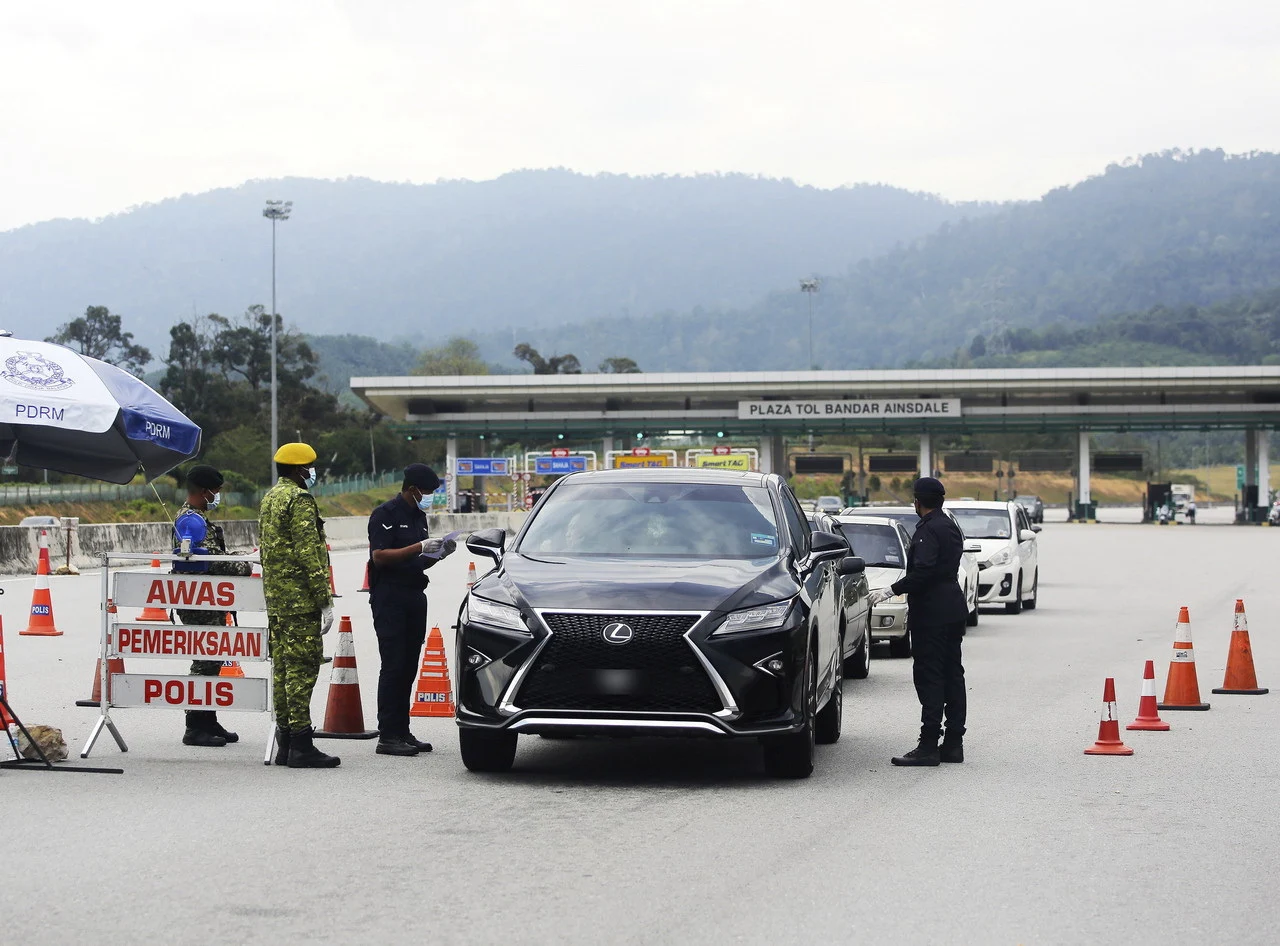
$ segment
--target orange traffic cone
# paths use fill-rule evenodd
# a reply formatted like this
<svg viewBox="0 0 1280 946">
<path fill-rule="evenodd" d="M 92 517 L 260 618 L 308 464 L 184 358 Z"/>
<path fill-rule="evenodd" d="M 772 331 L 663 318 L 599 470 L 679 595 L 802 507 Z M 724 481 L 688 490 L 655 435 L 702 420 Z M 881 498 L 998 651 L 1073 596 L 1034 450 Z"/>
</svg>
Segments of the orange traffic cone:
<svg viewBox="0 0 1280 946">
<path fill-rule="evenodd" d="M 1164 700 L 1157 704 L 1159 710 L 1208 710 L 1211 705 L 1200 701 L 1188 607 L 1181 607 L 1174 637 L 1173 654 L 1168 673 Z"/>
<path fill-rule="evenodd" d="M 38 560 L 37 574 L 30 611 L 29 623 L 26 629 L 18 633 L 24 636 L 59 636 L 63 634 L 55 627 L 49 584 L 49 561 L 47 557 L 43 557 Z"/>
<path fill-rule="evenodd" d="M 327 554 L 329 578 L 331 593 L 332 597 L 342 597 L 337 591 L 334 576 L 334 570 L 331 559 L 331 554 Z M 326 549 L 327 553 L 331 553 L 331 546 L 326 542 Z"/>
<path fill-rule="evenodd" d="M 1104 686 L 1103 705 L 1098 737 L 1094 745 L 1083 752 L 1088 755 L 1121 755 L 1128 756 L 1133 754 L 1133 749 L 1125 745 L 1120 738 L 1114 683 L 1114 678 L 1106 678 Z"/>
<path fill-rule="evenodd" d="M 443 640 L 439 627 L 432 627 L 425 646 L 415 695 L 410 711 L 410 717 L 454 717 L 455 709 Z"/>
<path fill-rule="evenodd" d="M 1157 704 L 1155 692 L 1155 684 L 1154 661 L 1148 659 L 1145 663 L 1142 689 L 1138 714 L 1135 721 L 1127 726 L 1126 730 L 1167 731 L 1171 728 L 1169 724 L 1160 719 L 1157 710 Z"/>
<path fill-rule="evenodd" d="M 47 531 L 42 529 L 39 534 L 38 547 L 38 555 L 36 567 L 33 574 L 40 574 L 40 563 L 43 562 L 51 573 L 51 566 Z"/>
<path fill-rule="evenodd" d="M 340 620 L 338 640 L 334 656 L 323 729 L 314 733 L 316 737 L 351 739 L 368 739 L 378 737 L 378 731 L 365 730 L 350 616 L 343 616 Z"/>
<path fill-rule="evenodd" d="M 100 705 L 101 695 L 101 657 L 96 660 L 90 699 L 77 700 L 75 705 L 85 707 L 96 707 Z M 109 657 L 108 662 L 108 695 L 110 695 L 110 676 L 114 674 L 122 674 L 126 672 L 122 657 Z"/>
<path fill-rule="evenodd" d="M 477 579 L 477 574 L 476 567 L 474 562 L 470 562 L 468 568 L 467 587 L 470 589 L 475 583 Z"/>
<path fill-rule="evenodd" d="M 245 673 L 239 663 L 233 660 L 225 660 L 219 672 L 219 677 L 236 677 L 241 678 L 245 677 Z"/>
<path fill-rule="evenodd" d="M 1235 604 L 1234 627 L 1230 643 L 1229 653 L 1223 686 L 1212 690 L 1216 694 L 1261 695 L 1269 692 L 1268 688 L 1258 688 L 1251 648 L 1243 599 L 1237 599 Z"/>
<path fill-rule="evenodd" d="M 2 621 L 0 621 L 0 695 L 8 699 L 7 683 L 3 636 L 3 628 Z M 5 711 L 4 706 L 0 703 L 0 728 L 8 728 L 15 720 Z"/>
<path fill-rule="evenodd" d="M 369 576 L 369 565 L 367 561 L 364 573 L 363 585 L 358 591 L 362 593 L 370 593 Z"/>
<path fill-rule="evenodd" d="M 169 612 L 165 609 L 153 606 L 146 606 L 135 620 L 139 621 L 160 622 L 166 622 L 170 620 Z M 161 564 L 159 559 L 153 559 L 151 565 L 151 570 L 156 573 L 159 573 L 161 569 Z"/>
</svg>

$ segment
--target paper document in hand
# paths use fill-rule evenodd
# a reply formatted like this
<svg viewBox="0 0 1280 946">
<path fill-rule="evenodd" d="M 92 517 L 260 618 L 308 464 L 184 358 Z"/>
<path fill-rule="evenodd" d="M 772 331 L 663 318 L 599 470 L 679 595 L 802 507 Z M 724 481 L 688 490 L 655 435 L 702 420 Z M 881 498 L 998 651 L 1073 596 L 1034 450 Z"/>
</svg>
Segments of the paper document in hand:
<svg viewBox="0 0 1280 946">
<path fill-rule="evenodd" d="M 445 546 L 449 543 L 457 540 L 463 533 L 460 529 L 449 533 L 445 536 L 441 538 L 441 547 L 438 551 L 423 553 L 428 557 L 435 559 L 439 559 L 443 557 L 445 553 Z"/>
</svg>

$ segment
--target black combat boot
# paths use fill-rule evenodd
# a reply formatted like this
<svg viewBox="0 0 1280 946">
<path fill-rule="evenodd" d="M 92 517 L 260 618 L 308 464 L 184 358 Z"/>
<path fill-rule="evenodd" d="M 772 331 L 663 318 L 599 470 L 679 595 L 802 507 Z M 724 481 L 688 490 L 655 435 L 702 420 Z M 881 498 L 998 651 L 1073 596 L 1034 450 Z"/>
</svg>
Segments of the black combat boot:
<svg viewBox="0 0 1280 946">
<path fill-rule="evenodd" d="M 222 737 L 228 743 L 238 743 L 239 737 L 237 733 L 226 730 L 217 719 L 216 713 L 210 711 L 207 729 L 211 733 Z"/>
<path fill-rule="evenodd" d="M 419 740 L 410 732 L 406 731 L 401 737 L 406 743 L 417 748 L 420 753 L 430 753 L 433 749 L 432 744 L 428 742 Z"/>
<path fill-rule="evenodd" d="M 392 735 L 380 737 L 375 750 L 376 754 L 400 756 L 418 756 L 419 751 L 415 744 L 411 744 L 399 736 Z"/>
<path fill-rule="evenodd" d="M 948 735 L 944 737 L 939 750 L 940 762 L 951 763 L 963 763 L 964 759 L 962 736 L 954 736 Z"/>
<path fill-rule="evenodd" d="M 290 739 L 287 766 L 293 768 L 328 768 L 337 767 L 340 763 L 340 759 L 334 756 L 330 756 L 315 748 L 313 744 L 314 728 L 309 726 L 301 731 L 295 731 L 290 734 Z"/>
<path fill-rule="evenodd" d="M 276 753 L 274 759 L 274 764 L 280 766 L 287 766 L 291 741 L 291 735 L 287 728 L 277 726 L 275 735 L 277 747 Z"/>
<path fill-rule="evenodd" d="M 186 727 L 182 741 L 184 745 L 203 747 L 224 747 L 228 741 L 209 726 L 209 717 L 214 717 L 213 713 L 206 711 L 187 711 L 185 715 Z"/>
<path fill-rule="evenodd" d="M 892 758 L 891 763 L 896 766 L 939 766 L 940 758 L 937 738 L 929 739 L 922 736 L 917 747 L 901 756 Z"/>
</svg>

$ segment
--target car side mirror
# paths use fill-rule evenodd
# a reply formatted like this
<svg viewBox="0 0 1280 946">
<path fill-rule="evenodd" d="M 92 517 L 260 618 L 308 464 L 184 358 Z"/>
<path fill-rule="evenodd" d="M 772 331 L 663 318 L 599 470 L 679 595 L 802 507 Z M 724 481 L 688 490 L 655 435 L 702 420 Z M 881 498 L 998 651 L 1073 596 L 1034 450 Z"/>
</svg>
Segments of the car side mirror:
<svg viewBox="0 0 1280 946">
<path fill-rule="evenodd" d="M 1031 530 L 1035 533 L 1040 533 L 1043 527 L 1038 524 L 1031 524 Z"/>
<path fill-rule="evenodd" d="M 1019 534 L 1019 541 L 1029 541 L 1037 538 L 1037 533 L 1031 529 L 1022 529 Z"/>
<path fill-rule="evenodd" d="M 866 568 L 864 559 L 853 555 L 849 555 L 840 560 L 837 566 L 837 572 L 842 575 L 852 575 L 864 573 Z"/>
<path fill-rule="evenodd" d="M 466 541 L 467 548 L 475 554 L 491 558 L 495 563 L 499 562 L 505 551 L 506 531 L 500 528 L 490 528 L 481 530 L 471 534 Z"/>
<path fill-rule="evenodd" d="M 964 548 L 964 552 L 968 553 L 979 554 L 983 551 L 981 543 L 975 540 L 970 540 L 965 543 Z"/>
<path fill-rule="evenodd" d="M 839 555 L 848 555 L 850 550 L 847 540 L 840 535 L 830 532 L 819 530 L 811 533 L 811 560 L 815 561 L 829 558 Z"/>
</svg>

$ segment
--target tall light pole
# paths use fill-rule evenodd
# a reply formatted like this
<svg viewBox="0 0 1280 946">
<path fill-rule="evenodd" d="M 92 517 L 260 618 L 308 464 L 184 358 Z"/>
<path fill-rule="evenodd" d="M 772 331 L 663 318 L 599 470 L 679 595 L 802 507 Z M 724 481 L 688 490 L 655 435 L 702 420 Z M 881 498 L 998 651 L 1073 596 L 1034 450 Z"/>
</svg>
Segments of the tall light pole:
<svg viewBox="0 0 1280 946">
<path fill-rule="evenodd" d="M 809 353 L 808 366 L 811 370 L 814 366 L 813 353 L 812 318 L 813 308 L 813 294 L 819 290 L 820 282 L 817 277 L 800 279 L 800 289 L 808 296 L 808 319 Z"/>
<path fill-rule="evenodd" d="M 271 313 L 270 328 L 270 347 L 271 369 L 270 385 L 271 393 L 271 447 L 272 463 L 279 446 L 278 439 L 278 401 L 276 324 L 277 320 L 276 301 L 276 231 L 278 222 L 289 218 L 292 205 L 292 201 L 268 200 L 262 215 L 271 221 L 272 227 Z"/>
</svg>

